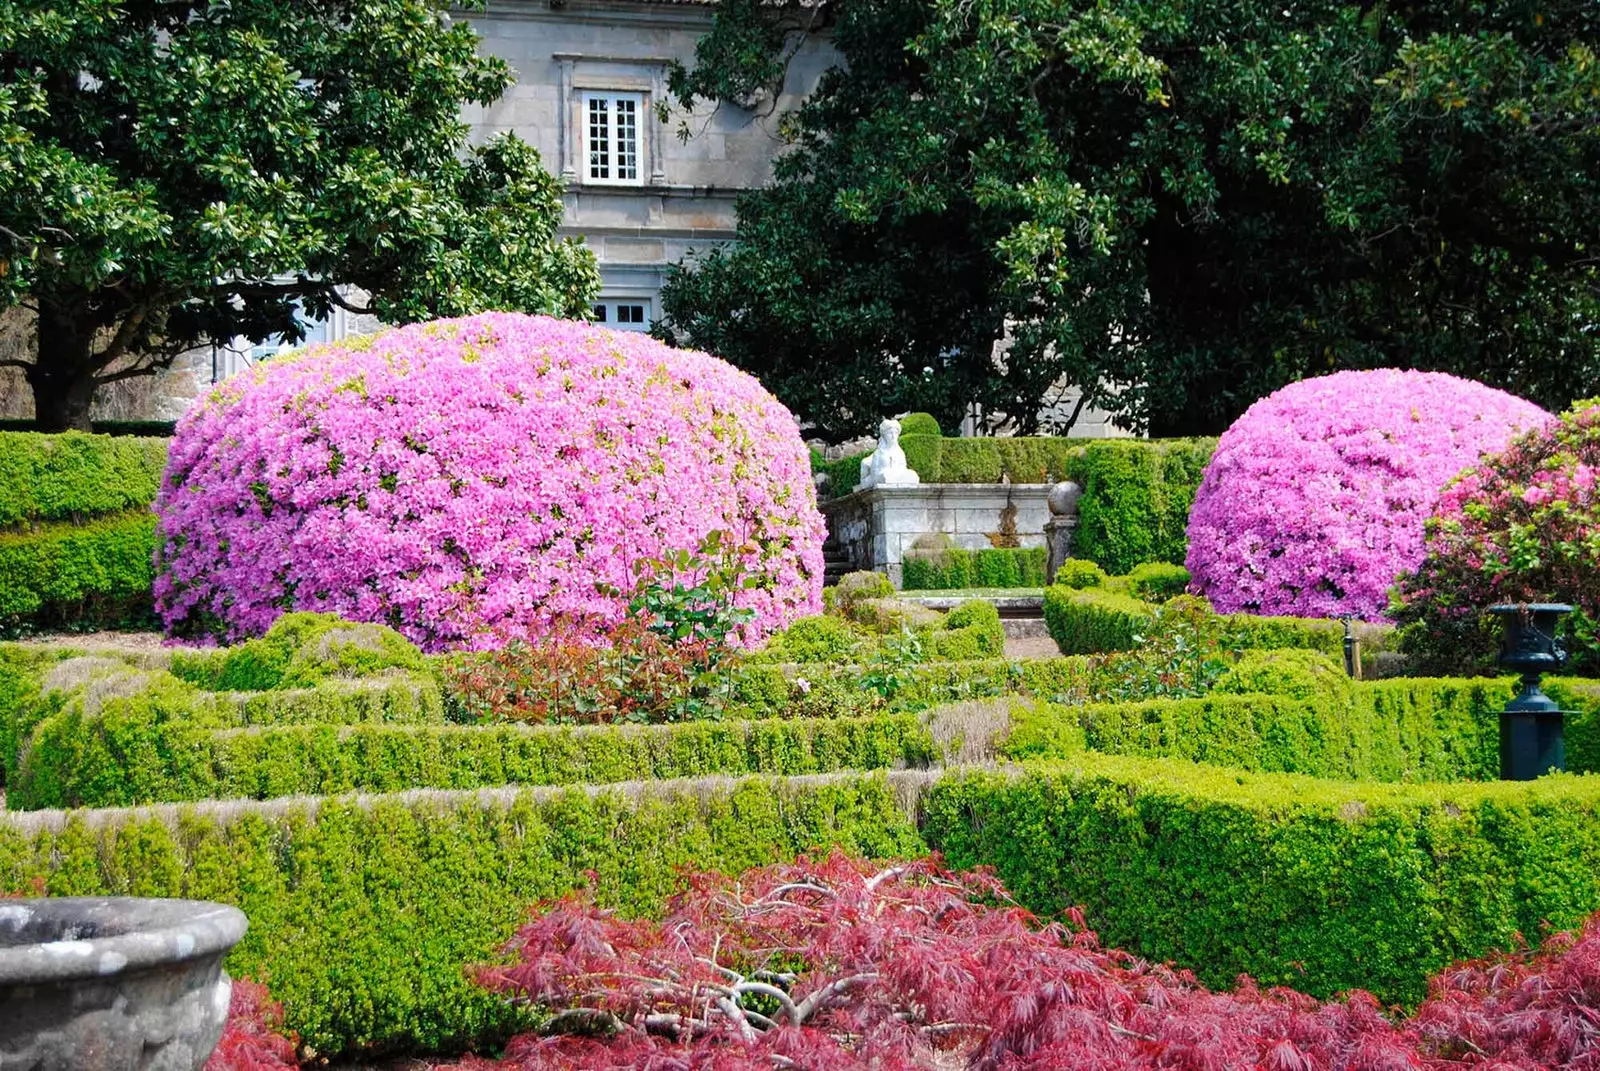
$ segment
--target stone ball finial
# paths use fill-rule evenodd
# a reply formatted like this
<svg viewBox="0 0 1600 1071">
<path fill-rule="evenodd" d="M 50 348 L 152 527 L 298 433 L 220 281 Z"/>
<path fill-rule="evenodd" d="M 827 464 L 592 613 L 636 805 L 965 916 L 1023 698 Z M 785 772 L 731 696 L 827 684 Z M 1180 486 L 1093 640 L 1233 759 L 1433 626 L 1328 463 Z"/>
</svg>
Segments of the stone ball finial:
<svg viewBox="0 0 1600 1071">
<path fill-rule="evenodd" d="M 1077 504 L 1084 490 L 1075 481 L 1063 481 L 1055 484 L 1048 493 L 1048 507 L 1053 516 L 1065 516 L 1076 512 Z"/>
</svg>

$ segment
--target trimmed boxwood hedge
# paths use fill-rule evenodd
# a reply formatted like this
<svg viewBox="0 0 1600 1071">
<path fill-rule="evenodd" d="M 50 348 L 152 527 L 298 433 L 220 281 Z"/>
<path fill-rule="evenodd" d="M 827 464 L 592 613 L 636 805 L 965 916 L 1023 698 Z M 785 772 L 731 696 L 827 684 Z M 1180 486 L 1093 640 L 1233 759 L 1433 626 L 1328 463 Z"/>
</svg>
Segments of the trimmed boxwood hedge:
<svg viewBox="0 0 1600 1071">
<path fill-rule="evenodd" d="M 1498 713 L 1514 692 L 1510 680 L 1401 679 L 1375 682 L 1346 682 L 1344 687 L 1310 700 L 1278 695 L 1209 695 L 1202 698 L 1095 704 L 1072 708 L 1053 706 L 1016 707 L 1001 752 L 1011 759 L 1063 758 L 1087 749 L 1108 754 L 1175 758 L 1250 771 L 1297 773 L 1320 777 L 1378 782 L 1490 780 L 1498 776 Z M 1600 707 L 1600 699 L 1590 697 L 1586 712 L 1569 736 L 1577 753 L 1587 756 L 1592 749 L 1592 712 Z M 1576 772 L 1590 767 L 1568 764 Z"/>
<path fill-rule="evenodd" d="M 95 807 L 237 798 L 265 799 L 295 795 L 329 796 L 354 791 L 382 793 L 416 789 L 471 789 L 512 785 L 596 784 L 713 775 L 796 775 L 850 769 L 870 770 L 928 765 L 934 758 L 933 740 L 915 713 L 860 718 L 771 720 L 755 722 L 695 722 L 670 725 L 574 727 L 308 724 L 222 731 L 190 722 L 132 722 L 109 711 L 92 718 L 49 720 L 40 727 L 7 802 L 12 808 Z"/>
<path fill-rule="evenodd" d="M 1047 630 L 1064 655 L 1077 655 L 1129 650 L 1148 632 L 1155 609 L 1152 605 L 1125 593 L 1099 588 L 1076 589 L 1061 585 L 1050 585 L 1044 592 L 1043 609 Z"/>
<path fill-rule="evenodd" d="M 488 790 L 478 793 L 417 793 L 359 799 L 210 804 L 134 810 L 0 814 L 0 892 L 43 888 L 48 894 L 184 897 L 233 903 L 247 913 L 250 929 L 225 963 L 232 975 L 266 981 L 286 1009 L 287 1025 L 322 1057 L 390 1049 L 449 1051 L 493 1041 L 514 1026 L 514 1012 L 497 996 L 474 986 L 465 967 L 491 960 L 533 903 L 590 885 L 599 901 L 637 914 L 659 909 L 684 868 L 739 871 L 835 846 L 876 858 L 919 854 L 923 847 L 888 778 L 877 777 L 660 783 L 638 791 Z"/>
<path fill-rule="evenodd" d="M 80 521 L 93 517 L 148 507 L 158 491 L 167 456 L 168 440 L 153 438 L 121 438 L 72 432 L 56 435 L 0 431 L 0 530 L 42 521 Z"/>
<path fill-rule="evenodd" d="M 1043 606 L 1047 629 L 1063 654 L 1074 655 L 1129 650 L 1147 633 L 1158 607 L 1119 589 L 1096 587 L 1078 589 L 1054 584 L 1045 589 Z M 1340 620 L 1242 614 L 1222 615 L 1222 642 L 1225 647 L 1244 649 L 1303 649 L 1317 651 L 1343 661 L 1344 625 Z M 1360 642 L 1364 664 L 1384 650 L 1393 635 L 1392 627 L 1356 622 L 1353 626 Z"/>
<path fill-rule="evenodd" d="M 25 621 L 48 626 L 74 624 L 112 625 L 153 621 L 151 613 L 156 517 L 142 509 L 100 517 L 82 524 L 50 523 L 26 530 L 0 532 L 0 633 Z"/>
<path fill-rule="evenodd" d="M 974 550 L 955 548 L 908 552 L 902 563 L 902 590 L 942 590 L 972 588 L 1042 587 L 1046 581 L 1047 547 L 1031 548 L 989 548 Z"/>
<path fill-rule="evenodd" d="M 1172 759 L 1140 759 L 1084 753 L 1070 762 L 1029 764 L 1024 772 L 949 774 L 923 798 L 923 837 L 955 867 L 993 865 L 1011 892 L 1030 909 L 1049 914 L 1080 904 L 1104 944 L 1192 969 L 1210 986 L 1229 986 L 1240 973 L 1324 997 L 1356 986 L 1387 1002 L 1417 1002 L 1428 975 L 1452 961 L 1507 947 L 1520 935 L 1534 940 L 1549 927 L 1572 927 L 1600 905 L 1600 777 L 1556 775 L 1533 782 L 1378 784 L 1322 780 L 1287 774 L 1255 774 Z"/>
</svg>

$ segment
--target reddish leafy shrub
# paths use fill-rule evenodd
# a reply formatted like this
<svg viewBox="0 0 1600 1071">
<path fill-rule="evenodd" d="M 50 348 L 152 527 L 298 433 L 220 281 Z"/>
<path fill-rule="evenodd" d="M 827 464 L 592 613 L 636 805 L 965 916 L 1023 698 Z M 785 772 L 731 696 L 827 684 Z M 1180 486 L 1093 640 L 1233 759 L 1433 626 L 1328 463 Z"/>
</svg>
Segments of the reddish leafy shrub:
<svg viewBox="0 0 1600 1071">
<path fill-rule="evenodd" d="M 1559 934 L 1549 939 L 1539 952 L 1501 955 L 1448 968 L 1431 980 L 1429 996 L 1407 1028 L 1407 1034 L 1435 1066 L 1475 1066 L 1503 1071 L 1540 1071 L 1551 1068 L 1584 1071 L 1600 1068 L 1600 917 L 1592 915 L 1579 934 Z"/>
<path fill-rule="evenodd" d="M 246 980 L 234 980 L 228 1021 L 218 1045 L 205 1066 L 205 1071 L 274 1071 L 299 1068 L 295 1049 L 296 1041 L 282 1033 L 283 1011 L 281 1005 L 271 1001 L 266 987 Z"/>
<path fill-rule="evenodd" d="M 623 618 L 609 625 L 570 615 L 552 617 L 538 643 L 515 641 L 499 650 L 458 655 L 443 668 L 459 720 L 573 724 L 676 721 L 718 714 L 725 704 L 732 680 L 726 671 L 736 653 L 732 640 L 738 628 L 749 620 L 750 612 L 733 606 L 733 597 L 745 584 L 719 532 L 695 551 L 636 563 L 637 583 Z"/>
<path fill-rule="evenodd" d="M 574 898 L 546 908 L 518 933 L 509 947 L 517 962 L 478 970 L 485 985 L 556 1012 L 545 1034 L 519 1037 L 498 1064 L 472 1059 L 459 1068 L 540 1071 L 571 1068 L 852 1069 L 968 1068 L 977 1071 L 1042 1071 L 1047 1068 L 1321 1068 L 1365 1071 L 1416 1066 L 1403 1039 L 1365 993 L 1328 1005 L 1289 991 L 1209 993 L 1187 973 L 1149 965 L 1125 953 L 1104 950 L 1082 925 L 1043 924 L 1011 902 L 998 882 L 983 873 L 951 873 L 930 860 L 882 870 L 836 854 L 823 863 L 772 866 L 735 879 L 694 876 L 660 923 L 625 921 Z"/>
</svg>

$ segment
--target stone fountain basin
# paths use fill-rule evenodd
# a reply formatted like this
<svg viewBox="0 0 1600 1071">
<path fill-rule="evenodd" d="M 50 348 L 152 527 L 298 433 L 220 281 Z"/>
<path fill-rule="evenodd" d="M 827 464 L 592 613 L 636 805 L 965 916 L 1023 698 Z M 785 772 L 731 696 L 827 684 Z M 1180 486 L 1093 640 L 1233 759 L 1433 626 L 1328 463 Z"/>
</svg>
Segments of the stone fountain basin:
<svg viewBox="0 0 1600 1071">
<path fill-rule="evenodd" d="M 219 1039 L 227 1017 L 232 985 L 220 964 L 225 953 L 242 938 L 248 923 L 242 911 L 220 904 L 185 899 L 67 898 L 0 900 L 0 1071 L 200 1071 Z"/>
</svg>

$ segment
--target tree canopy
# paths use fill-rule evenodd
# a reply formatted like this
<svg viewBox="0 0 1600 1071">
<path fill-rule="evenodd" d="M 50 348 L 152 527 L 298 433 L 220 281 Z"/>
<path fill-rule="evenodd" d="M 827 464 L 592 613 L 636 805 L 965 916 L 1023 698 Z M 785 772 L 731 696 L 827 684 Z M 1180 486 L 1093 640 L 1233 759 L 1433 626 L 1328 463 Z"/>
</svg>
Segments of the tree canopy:
<svg viewBox="0 0 1600 1071">
<path fill-rule="evenodd" d="M 529 145 L 509 135 L 468 149 L 462 106 L 494 102 L 513 79 L 505 63 L 479 54 L 471 26 L 453 21 L 430 0 L 0 0 L 0 309 L 24 305 L 38 318 L 33 360 L 14 359 L 33 389 L 38 418 L 46 428 L 86 427 L 93 392 L 104 383 L 156 371 L 182 352 L 205 342 L 304 336 L 296 311 L 316 318 L 343 304 L 397 322 L 501 308 L 581 315 L 599 285 L 592 253 L 555 235 L 562 208 L 559 186 Z"/>
<path fill-rule="evenodd" d="M 1130 427 L 1165 434 L 1216 432 L 1260 395 L 1300 377 L 1341 368 L 1396 366 L 1448 371 L 1509 389 L 1553 409 L 1600 386 L 1600 8 L 1590 0 L 1251 3 L 1243 0 L 834 0 L 831 33 L 843 60 L 784 125 L 793 141 L 772 185 L 740 201 L 737 246 L 703 254 L 672 275 L 663 297 L 665 334 L 687 338 L 756 373 L 791 407 L 829 434 L 862 432 L 885 411 L 925 409 L 950 422 L 970 400 L 1033 431 L 1037 408 L 1059 382 L 1081 385 Z M 781 57 L 782 7 L 723 0 L 695 65 L 672 80 L 680 100 L 745 98 Z M 995 361 L 992 340 L 1009 331 L 1010 351 Z"/>
</svg>

